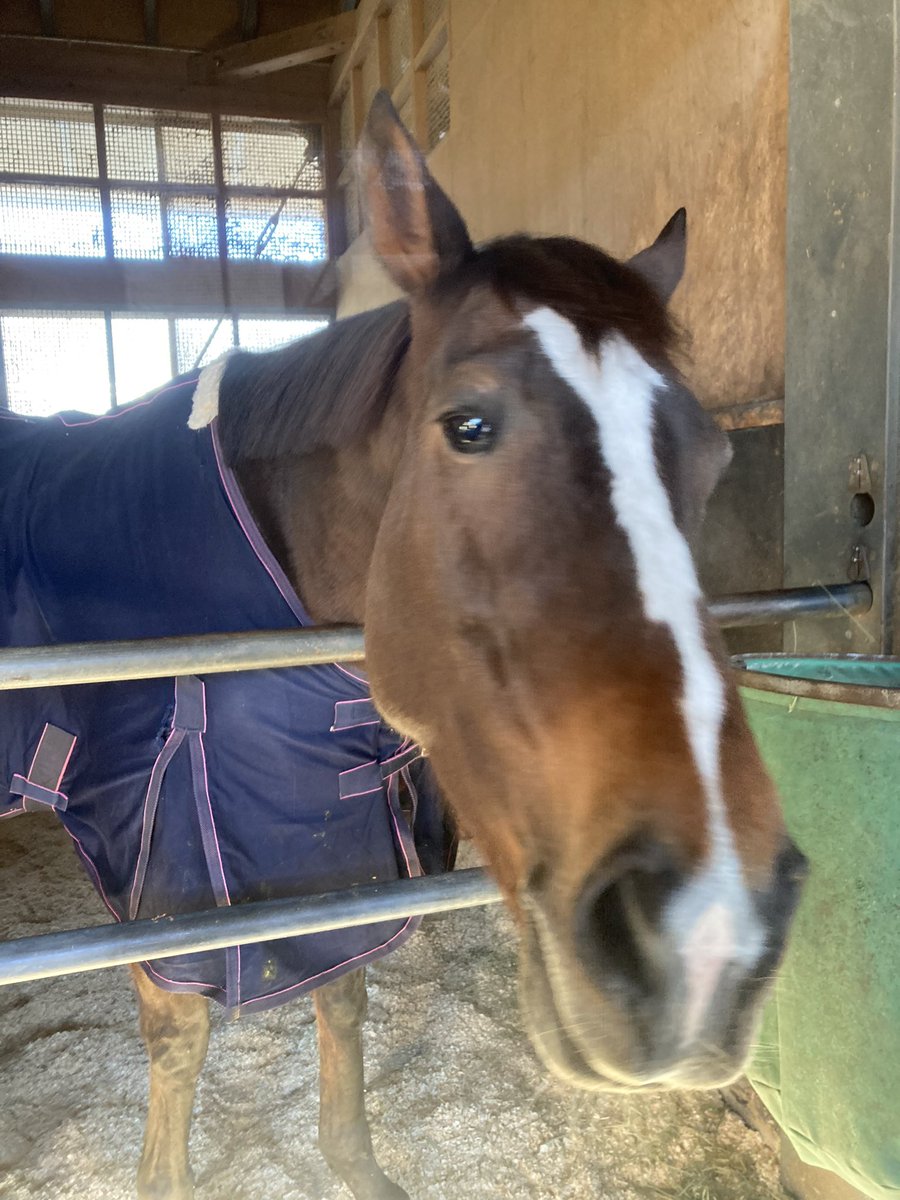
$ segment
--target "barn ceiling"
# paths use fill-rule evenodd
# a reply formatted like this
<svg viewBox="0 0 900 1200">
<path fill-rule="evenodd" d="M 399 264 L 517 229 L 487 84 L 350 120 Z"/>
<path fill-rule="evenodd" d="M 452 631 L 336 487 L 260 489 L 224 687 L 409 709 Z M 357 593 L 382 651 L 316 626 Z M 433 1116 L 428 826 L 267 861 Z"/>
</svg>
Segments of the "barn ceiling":
<svg viewBox="0 0 900 1200">
<path fill-rule="evenodd" d="M 117 0 L 113 5 L 106 0 L 4 0 L 0 7 L 0 34 L 16 34 L 78 40 L 140 44 L 184 49 L 213 51 L 299 27 L 318 25 L 355 8 L 355 0 L 209 0 L 187 4 L 182 0 Z M 328 38 L 324 36 L 320 61 L 333 56 Z"/>
</svg>

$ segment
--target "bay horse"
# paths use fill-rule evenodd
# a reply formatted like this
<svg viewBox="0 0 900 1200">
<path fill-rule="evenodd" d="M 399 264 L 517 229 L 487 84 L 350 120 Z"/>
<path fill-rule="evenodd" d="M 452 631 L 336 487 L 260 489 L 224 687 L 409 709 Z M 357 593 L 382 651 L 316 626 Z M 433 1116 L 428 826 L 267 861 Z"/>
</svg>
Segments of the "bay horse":
<svg viewBox="0 0 900 1200">
<path fill-rule="evenodd" d="M 675 367 L 676 338 L 666 305 L 684 270 L 685 213 L 678 211 L 654 243 L 625 263 L 572 238 L 512 236 L 474 247 L 461 216 L 431 174 L 385 93 L 380 93 L 368 116 L 359 156 L 374 252 L 408 299 L 337 323 L 298 344 L 264 354 L 237 353 L 203 372 L 193 402 L 192 427 L 215 426 L 224 459 L 270 550 L 315 622 L 364 624 L 371 691 L 383 720 L 425 751 L 447 804 L 482 853 L 519 925 L 523 1024 L 546 1068 L 576 1088 L 621 1091 L 720 1087 L 739 1072 L 803 882 L 804 861 L 786 834 L 777 796 L 758 756 L 699 587 L 692 552 L 708 497 L 728 459 L 727 443 Z M 208 1042 L 208 1003 L 204 996 L 163 990 L 135 966 L 141 1025 L 150 1060 L 149 1117 L 137 1185 L 143 1200 L 187 1200 L 194 1193 L 187 1149 L 194 1090 Z M 407 1194 L 383 1174 L 374 1157 L 364 1107 L 361 1026 L 367 1004 L 363 971 L 354 969 L 314 991 L 321 1060 L 320 1146 L 357 1200 L 399 1200 Z"/>
</svg>

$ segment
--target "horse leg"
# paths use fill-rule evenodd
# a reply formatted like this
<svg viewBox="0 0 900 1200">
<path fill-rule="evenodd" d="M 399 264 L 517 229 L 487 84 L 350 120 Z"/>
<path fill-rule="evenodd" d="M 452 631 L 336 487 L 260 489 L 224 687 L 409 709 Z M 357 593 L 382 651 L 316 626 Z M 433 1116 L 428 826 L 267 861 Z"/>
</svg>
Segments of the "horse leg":
<svg viewBox="0 0 900 1200">
<path fill-rule="evenodd" d="M 375 1160 L 364 1105 L 364 1086 L 361 1026 L 366 1014 L 367 1000 L 364 969 L 358 969 L 314 991 L 320 1059 L 320 1093 L 319 1146 L 328 1164 L 349 1188 L 356 1200 L 409 1200 L 408 1194 L 386 1177 Z"/>
<path fill-rule="evenodd" d="M 169 993 L 152 984 L 140 967 L 132 966 L 132 972 L 139 1000 L 141 1031 L 150 1061 L 149 1109 L 144 1143 L 138 1174 L 138 1195 L 141 1200 L 191 1200 L 194 1194 L 192 1173 L 188 1161 L 188 1138 L 197 1079 L 205 1058 L 209 1036 L 209 1014 L 207 998 L 189 993 Z"/>
</svg>

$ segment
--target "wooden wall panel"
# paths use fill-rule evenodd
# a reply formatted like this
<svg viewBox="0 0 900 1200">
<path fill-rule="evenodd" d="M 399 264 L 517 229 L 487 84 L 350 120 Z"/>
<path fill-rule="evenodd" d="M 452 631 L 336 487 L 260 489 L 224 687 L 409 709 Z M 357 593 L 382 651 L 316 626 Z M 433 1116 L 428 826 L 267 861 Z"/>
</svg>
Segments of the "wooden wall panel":
<svg viewBox="0 0 900 1200">
<path fill-rule="evenodd" d="M 787 0 L 650 0 L 627 5 L 618 0 L 568 0 L 564 5 L 538 0 L 450 0 L 451 131 L 432 156 L 433 169 L 460 207 L 477 240 L 515 231 L 570 234 L 594 241 L 622 257 L 649 241 L 678 206 L 687 206 L 689 219 L 689 265 L 676 305 L 676 314 L 692 335 L 688 373 L 705 404 L 718 407 L 784 395 L 784 256 L 786 180 Z"/>
</svg>

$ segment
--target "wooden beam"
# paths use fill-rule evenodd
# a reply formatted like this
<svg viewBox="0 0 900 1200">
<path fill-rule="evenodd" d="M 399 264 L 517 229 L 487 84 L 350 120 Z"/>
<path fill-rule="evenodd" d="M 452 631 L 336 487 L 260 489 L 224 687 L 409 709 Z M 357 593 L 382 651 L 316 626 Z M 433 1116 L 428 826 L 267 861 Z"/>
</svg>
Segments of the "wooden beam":
<svg viewBox="0 0 900 1200">
<path fill-rule="evenodd" d="M 722 431 L 730 431 L 784 424 L 784 398 L 752 401 L 708 410 Z"/>
<path fill-rule="evenodd" d="M 357 26 L 356 12 L 349 12 L 229 47 L 210 55 L 216 73 L 220 78 L 247 79 L 330 58 L 348 48 L 353 42 Z"/>
<path fill-rule="evenodd" d="M 362 0 L 355 14 L 357 19 L 356 32 L 351 45 L 335 59 L 330 68 L 330 83 L 329 90 L 332 103 L 337 103 L 347 87 L 351 70 L 361 61 L 373 21 L 379 16 L 390 12 L 397 0 Z"/>
<path fill-rule="evenodd" d="M 379 84 L 379 88 L 390 89 L 391 79 L 391 55 L 389 18 L 387 14 L 381 14 L 376 21 L 376 49 Z"/>
<path fill-rule="evenodd" d="M 216 312 L 225 304 L 220 265 L 217 260 L 175 259 L 159 262 L 0 255 L 0 292 L 7 307 L 17 309 L 111 309 L 115 312 L 137 312 L 182 315 Z M 299 264 L 230 261 L 227 267 L 230 305 L 243 315 L 313 312 L 328 315 L 334 311 L 337 294 L 336 270 L 333 261 Z"/>
<path fill-rule="evenodd" d="M 326 119 L 329 71 L 326 64 L 311 64 L 271 78 L 233 82 L 217 78 L 210 68 L 207 55 L 196 51 L 11 35 L 1 35 L 0 40 L 0 73 L 3 95 L 117 104 L 276 117 L 315 122 Z"/>
<path fill-rule="evenodd" d="M 340 114 L 338 108 L 331 108 L 323 130 L 325 153 L 325 177 L 328 189 L 326 200 L 326 217 L 328 224 L 328 249 L 330 259 L 337 259 L 348 247 L 346 216 L 344 197 L 339 185 L 341 171 Z"/>
<path fill-rule="evenodd" d="M 447 41 L 447 24 L 445 18 L 441 18 L 434 26 L 425 38 L 414 56 L 414 69 L 425 70 L 443 49 Z"/>
<path fill-rule="evenodd" d="M 240 36 L 242 41 L 249 41 L 257 36 L 259 21 L 259 7 L 258 0 L 241 0 Z"/>
<path fill-rule="evenodd" d="M 53 0 L 39 0 L 39 4 L 41 28 L 41 34 L 46 37 L 55 37 L 55 22 L 54 15 Z"/>
<path fill-rule="evenodd" d="M 144 40 L 148 45 L 155 46 L 159 44 L 157 0 L 144 0 L 143 7 L 143 17 L 145 37 Z"/>
</svg>

